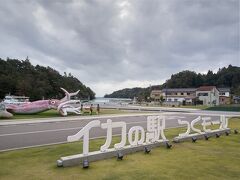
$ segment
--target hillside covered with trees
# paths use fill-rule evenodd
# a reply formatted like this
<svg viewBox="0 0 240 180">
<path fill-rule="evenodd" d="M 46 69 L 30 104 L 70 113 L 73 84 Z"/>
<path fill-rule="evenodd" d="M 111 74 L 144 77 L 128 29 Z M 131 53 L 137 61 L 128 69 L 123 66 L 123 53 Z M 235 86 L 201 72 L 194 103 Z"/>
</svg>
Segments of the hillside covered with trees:
<svg viewBox="0 0 240 180">
<path fill-rule="evenodd" d="M 148 96 L 149 98 L 151 90 L 166 88 L 189 88 L 191 87 L 196 88 L 203 85 L 213 85 L 217 87 L 230 87 L 231 89 L 231 93 L 236 95 L 240 95 L 240 67 L 229 65 L 230 66 L 219 69 L 217 73 L 213 73 L 213 72 L 209 70 L 207 74 L 202 74 L 187 70 L 172 75 L 170 79 L 167 80 L 164 84 L 160 85 L 153 86 L 145 88 L 139 88 L 125 89 L 113 92 L 112 94 L 106 95 L 105 96 L 105 97 L 112 98 L 131 98 L 138 97 L 139 99 L 146 100 Z"/>
<path fill-rule="evenodd" d="M 79 98 L 84 99 L 90 98 L 91 99 L 95 98 L 95 93 L 88 87 L 83 84 L 76 78 L 71 75 L 71 72 L 67 75 L 66 71 L 63 76 L 57 71 L 50 67 L 45 67 L 37 65 L 33 66 L 30 62 L 28 58 L 26 60 L 10 59 L 8 57 L 6 61 L 0 58 L 0 99 L 4 98 L 6 94 L 10 93 L 13 95 L 22 95 L 29 96 L 31 100 L 38 100 L 44 98 L 46 99 L 51 98 L 61 98 L 65 95 L 60 88 L 61 86 L 70 92 L 73 92 L 80 89 L 79 95 L 78 93 Z"/>
<path fill-rule="evenodd" d="M 113 92 L 113 93 L 108 95 L 108 94 L 103 97 L 108 98 L 129 98 L 133 99 L 135 97 L 139 97 L 137 98 L 143 100 L 149 96 L 150 93 L 150 89 L 152 88 L 141 88 L 137 87 L 135 88 L 127 88 Z"/>
</svg>

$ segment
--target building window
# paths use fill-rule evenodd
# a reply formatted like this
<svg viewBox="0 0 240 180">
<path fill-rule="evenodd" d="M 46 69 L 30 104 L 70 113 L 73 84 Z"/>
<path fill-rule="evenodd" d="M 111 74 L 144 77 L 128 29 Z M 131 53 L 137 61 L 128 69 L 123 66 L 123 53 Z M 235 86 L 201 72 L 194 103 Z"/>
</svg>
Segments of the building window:
<svg viewBox="0 0 240 180">
<path fill-rule="evenodd" d="M 190 95 L 190 93 L 187 93 L 187 95 Z"/>
<path fill-rule="evenodd" d="M 181 93 L 181 95 L 184 95 L 184 93 Z"/>
<path fill-rule="evenodd" d="M 198 93 L 198 96 L 208 96 L 208 93 Z"/>
</svg>

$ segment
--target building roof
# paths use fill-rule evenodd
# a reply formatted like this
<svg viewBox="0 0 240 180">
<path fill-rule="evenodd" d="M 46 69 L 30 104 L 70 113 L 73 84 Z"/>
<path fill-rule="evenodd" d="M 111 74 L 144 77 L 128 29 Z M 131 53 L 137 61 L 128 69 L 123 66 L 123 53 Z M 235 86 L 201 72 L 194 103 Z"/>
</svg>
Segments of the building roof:
<svg viewBox="0 0 240 180">
<path fill-rule="evenodd" d="M 166 88 L 162 89 L 162 92 L 194 92 L 198 89 L 194 88 Z"/>
<path fill-rule="evenodd" d="M 224 88 L 216 88 L 220 91 L 218 92 L 230 92 L 230 88 L 228 87 Z"/>
<path fill-rule="evenodd" d="M 161 93 L 161 90 L 152 90 L 151 93 Z"/>
<path fill-rule="evenodd" d="M 29 99 L 29 97 L 23 96 L 7 95 L 6 94 L 5 98 L 12 99 Z"/>
<path fill-rule="evenodd" d="M 240 100 L 240 96 L 233 96 L 233 99 L 236 100 Z"/>
<path fill-rule="evenodd" d="M 161 90 L 152 90 L 150 94 L 150 96 L 156 95 L 160 95 L 161 94 Z"/>
<path fill-rule="evenodd" d="M 220 98 L 229 98 L 231 97 L 219 95 Z"/>
<path fill-rule="evenodd" d="M 196 90 L 199 91 L 210 91 L 215 88 L 217 87 L 215 86 L 201 86 Z"/>
<path fill-rule="evenodd" d="M 184 100 L 190 100 L 195 99 L 197 98 L 193 96 L 189 96 L 184 98 L 186 99 Z"/>
</svg>

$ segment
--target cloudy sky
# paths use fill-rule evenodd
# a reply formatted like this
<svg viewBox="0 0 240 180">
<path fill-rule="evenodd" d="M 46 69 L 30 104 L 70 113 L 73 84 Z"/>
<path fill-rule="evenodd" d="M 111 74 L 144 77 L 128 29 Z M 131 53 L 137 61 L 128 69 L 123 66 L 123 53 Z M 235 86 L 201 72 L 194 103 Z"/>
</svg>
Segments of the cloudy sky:
<svg viewBox="0 0 240 180">
<path fill-rule="evenodd" d="M 70 72 L 85 84 L 94 90 L 97 96 L 102 96 L 107 93 L 123 88 L 140 86 L 145 87 L 156 84 L 161 84 L 173 74 L 183 70 L 192 70 L 203 73 L 210 69 L 215 71 L 219 68 L 230 64 L 240 66 L 240 23 L 240 0 L 234 0 L 70 0 L 0 0 L 0 57 L 6 60 L 6 57 L 24 59 L 28 56 L 34 65 L 50 66 L 58 70 L 61 74 Z"/>
</svg>

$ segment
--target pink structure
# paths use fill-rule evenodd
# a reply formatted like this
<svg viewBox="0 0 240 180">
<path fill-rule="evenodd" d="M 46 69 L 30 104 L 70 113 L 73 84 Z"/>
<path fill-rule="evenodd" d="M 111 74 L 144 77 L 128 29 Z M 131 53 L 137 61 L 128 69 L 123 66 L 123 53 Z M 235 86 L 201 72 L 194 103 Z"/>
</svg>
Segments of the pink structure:
<svg viewBox="0 0 240 180">
<path fill-rule="evenodd" d="M 42 112 L 51 109 L 57 109 L 57 104 L 61 103 L 60 102 L 59 100 L 41 100 L 37 101 L 31 102 L 25 104 L 17 105 L 10 104 L 6 106 L 7 111 L 16 114 L 32 114 Z"/>
<path fill-rule="evenodd" d="M 7 112 L 15 114 L 33 114 L 45 111 L 52 109 L 56 109 L 62 116 L 66 116 L 68 112 L 76 113 L 77 114 L 81 114 L 80 109 L 80 101 L 78 100 L 70 100 L 71 96 L 74 96 L 78 94 L 80 92 L 78 91 L 74 93 L 68 93 L 65 89 L 61 88 L 65 93 L 65 97 L 63 99 L 59 100 L 55 99 L 47 100 L 41 100 L 27 103 L 19 105 L 11 105 L 13 104 L 6 105 L 6 108 Z M 79 106 L 77 107 L 76 108 L 76 103 L 79 103 Z"/>
</svg>

